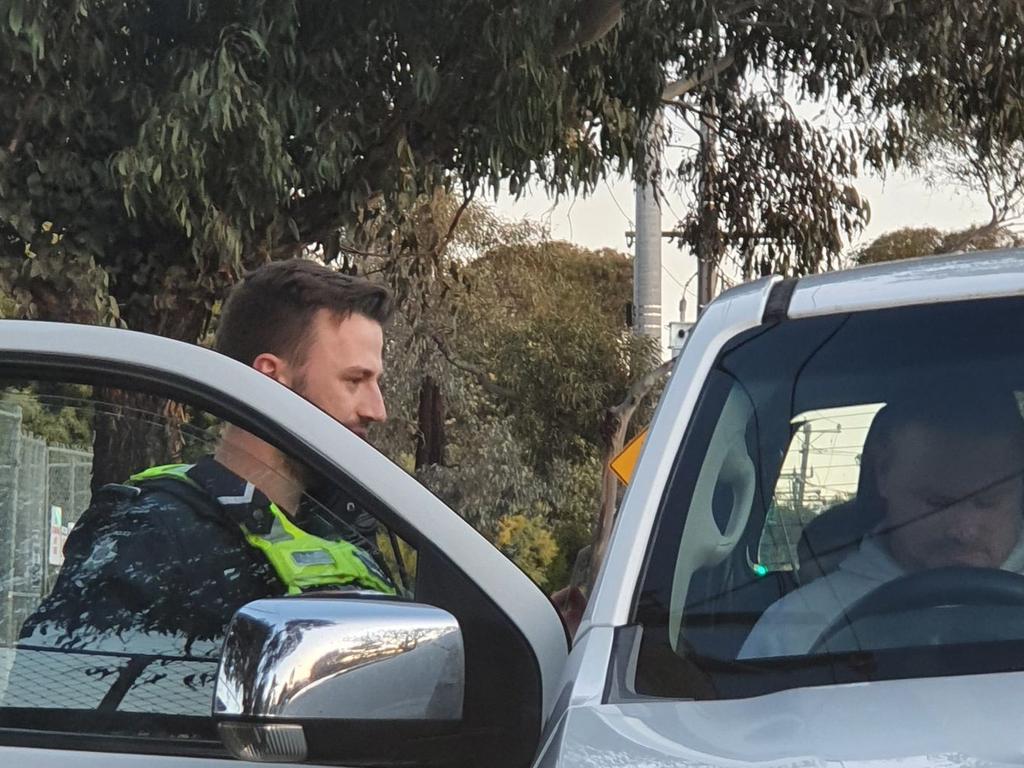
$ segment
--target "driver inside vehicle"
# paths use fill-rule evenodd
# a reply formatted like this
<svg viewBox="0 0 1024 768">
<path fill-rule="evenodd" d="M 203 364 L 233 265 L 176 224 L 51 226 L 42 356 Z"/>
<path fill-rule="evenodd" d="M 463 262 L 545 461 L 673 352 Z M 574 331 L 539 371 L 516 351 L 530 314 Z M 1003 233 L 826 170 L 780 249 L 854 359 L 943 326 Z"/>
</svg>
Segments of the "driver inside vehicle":
<svg viewBox="0 0 1024 768">
<path fill-rule="evenodd" d="M 1024 477 L 1024 421 L 1013 397 L 1008 392 L 934 392 L 888 405 L 885 428 L 877 442 L 877 455 L 872 457 L 882 520 L 834 571 L 772 603 L 757 622 L 738 655 L 742 659 L 800 655 L 830 648 L 825 641 L 837 624 L 850 623 L 849 610 L 857 602 L 881 586 L 910 575 L 948 567 L 998 569 L 1024 575 Z"/>
</svg>

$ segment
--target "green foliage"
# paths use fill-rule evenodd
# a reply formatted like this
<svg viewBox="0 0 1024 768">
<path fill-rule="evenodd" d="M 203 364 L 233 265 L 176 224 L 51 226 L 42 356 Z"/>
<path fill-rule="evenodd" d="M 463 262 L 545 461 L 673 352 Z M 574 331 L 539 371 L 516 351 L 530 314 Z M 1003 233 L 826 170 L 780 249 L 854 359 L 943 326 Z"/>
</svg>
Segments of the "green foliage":
<svg viewBox="0 0 1024 768">
<path fill-rule="evenodd" d="M 780 93 L 749 93 L 745 83 L 737 82 L 734 91 L 724 90 L 715 94 L 714 138 L 703 141 L 701 151 L 685 157 L 677 170 L 679 180 L 690 187 L 694 199 L 701 201 L 679 224 L 681 243 L 719 263 L 729 255 L 739 265 L 745 279 L 772 274 L 806 274 L 833 267 L 846 242 L 868 223 L 871 209 L 851 184 L 858 174 L 860 153 L 884 144 L 883 136 L 870 128 L 836 131 L 798 119 Z M 682 109 L 708 109 L 704 106 L 682 105 Z"/>
<path fill-rule="evenodd" d="M 1005 228 L 981 225 L 946 233 L 932 227 L 917 228 L 906 227 L 882 234 L 855 252 L 853 256 L 856 263 L 863 265 L 958 251 L 989 250 L 1010 247 L 1017 247 L 1024 244 L 1020 236 Z"/>
<path fill-rule="evenodd" d="M 949 251 L 972 247 L 979 241 L 995 242 L 996 246 L 984 245 L 975 247 L 1002 247 L 1019 239 L 1019 224 L 1024 211 L 1024 134 L 988 137 L 988 120 L 976 117 L 965 122 L 954 114 L 944 110 L 919 116 L 915 126 L 915 142 L 910 151 L 910 159 L 935 189 L 950 188 L 965 191 L 984 201 L 988 209 L 989 220 L 967 231 L 958 241 L 944 244 L 944 250 Z"/>
<path fill-rule="evenodd" d="M 471 288 L 457 306 L 455 321 L 460 332 L 460 342 L 511 393 L 504 414 L 528 450 L 534 466 L 544 475 L 555 459 L 584 460 L 600 442 L 604 410 L 623 398 L 631 381 L 654 366 L 656 353 L 650 340 L 633 335 L 625 324 L 625 310 L 632 297 L 632 263 L 626 256 L 610 250 L 590 251 L 562 242 L 545 242 L 524 247 L 494 249 L 464 271 Z"/>
<path fill-rule="evenodd" d="M 334 260 L 343 245 L 402 228 L 420 196 L 438 189 L 496 189 L 504 180 L 516 194 L 531 178 L 558 192 L 591 189 L 608 169 L 627 167 L 637 145 L 639 116 L 654 108 L 661 71 L 659 61 L 627 61 L 624 42 L 611 35 L 560 59 L 550 54 L 583 13 L 574 0 L 504 4 L 483 0 L 412 3 L 395 0 L 367 4 L 301 0 L 246 0 L 234 3 L 164 0 L 153 3 L 38 0 L 1 0 L 0 47 L 6 55 L 0 90 L 0 275 L 23 316 L 118 323 L 192 340 L 198 339 L 213 304 L 244 266 L 315 250 Z"/>
<path fill-rule="evenodd" d="M 451 425 L 446 463 L 424 466 L 417 473 L 417 478 L 455 509 L 476 528 L 487 535 L 492 535 L 499 520 L 504 517 L 517 514 L 538 514 L 543 511 L 544 483 L 527 459 L 525 447 L 518 441 L 505 422 L 473 409 L 474 401 L 462 402 L 452 398 Z"/>
<path fill-rule="evenodd" d="M 556 461 L 546 480 L 544 498 L 540 514 L 549 522 L 558 546 L 558 555 L 546 569 L 546 584 L 554 590 L 568 584 L 578 552 L 591 544 L 594 521 L 599 502 L 602 467 L 598 451 L 591 450 L 585 459 L 574 462 L 560 460 Z"/>
<path fill-rule="evenodd" d="M 659 20 L 640 20 L 666 32 L 656 43 L 655 55 L 676 58 L 675 81 L 667 89 L 674 107 L 701 138 L 697 150 L 684 156 L 679 175 L 696 208 L 680 221 L 681 241 L 712 264 L 730 258 L 747 278 L 770 273 L 803 274 L 835 266 L 842 246 L 868 222 L 869 209 L 852 185 L 864 165 L 882 172 L 920 156 L 921 143 L 935 140 L 922 126 L 935 116 L 959 127 L 968 126 L 971 157 L 984 163 L 1002 154 L 998 149 L 1024 136 L 1024 11 L 1018 2 L 919 0 L 873 2 L 808 0 L 780 3 L 735 3 L 704 0 L 693 3 L 657 2 Z M 793 104 L 819 101 L 825 108 L 814 120 L 798 120 Z"/>
<path fill-rule="evenodd" d="M 374 442 L 493 541 L 499 534 L 503 520 L 520 517 L 541 522 L 558 546 L 536 579 L 553 587 L 566 583 L 577 552 L 589 542 L 600 495 L 603 411 L 623 398 L 632 379 L 653 367 L 656 354 L 650 341 L 632 337 L 625 325 L 625 306 L 632 296 L 632 270 L 629 258 L 611 251 L 589 251 L 564 243 L 546 241 L 532 224 L 501 222 L 485 207 L 474 204 L 466 208 L 454 232 L 446 259 L 420 261 L 420 273 L 408 276 L 412 301 L 404 302 L 388 334 L 385 383 L 390 422 L 375 429 Z M 411 452 L 418 435 L 417 408 L 421 382 L 426 375 L 439 385 L 445 398 L 445 461 L 414 469 Z M 427 242 L 448 230 L 455 207 L 451 200 L 430 199 L 416 216 L 419 240 Z"/>
<path fill-rule="evenodd" d="M 881 235 L 854 253 L 854 260 L 859 264 L 867 264 L 918 257 L 937 253 L 941 246 L 943 235 L 939 230 L 930 227 L 922 228 L 907 227 L 895 230 Z"/>
<path fill-rule="evenodd" d="M 721 66 L 704 81 L 710 89 L 729 88 L 737 81 L 752 81 L 759 75 L 786 79 L 801 98 L 828 99 L 833 109 L 850 110 L 868 117 L 901 115 L 883 123 L 884 144 L 874 147 L 866 160 L 877 163 L 899 161 L 906 149 L 906 119 L 924 113 L 945 112 L 963 124 L 979 117 L 985 125 L 979 137 L 985 145 L 995 138 L 1024 135 L 1024 66 L 1024 8 L 1014 0 L 952 2 L 948 0 L 911 0 L 865 4 L 856 0 L 793 0 L 783 3 L 734 3 L 701 0 L 691 3 L 664 2 L 645 4 L 651 15 L 636 14 L 630 26 L 655 23 L 662 32 L 649 56 L 678 61 L 678 71 L 684 76 L 702 73 L 710 63 L 729 57 L 729 66 Z"/>
<path fill-rule="evenodd" d="M 19 307 L 15 299 L 11 296 L 2 292 L 2 286 L 0 286 L 0 319 L 7 319 L 19 317 Z"/>
<path fill-rule="evenodd" d="M 89 450 L 92 445 L 93 429 L 91 413 L 82 408 L 82 404 L 90 402 L 90 387 L 62 384 L 53 385 L 40 382 L 21 389 L 7 389 L 2 399 L 20 407 L 22 418 L 22 430 L 44 440 L 49 446 L 61 446 Z"/>
<path fill-rule="evenodd" d="M 189 340 L 199 339 L 214 303 L 246 264 L 313 251 L 332 261 L 349 247 L 398 232 L 392 257 L 409 256 L 405 229 L 420 197 L 438 190 L 477 192 L 505 184 L 517 195 L 533 180 L 552 192 L 587 192 L 609 171 L 647 172 L 646 129 L 670 76 L 688 84 L 684 100 L 691 111 L 714 98 L 742 153 L 723 157 L 724 184 L 713 190 L 717 201 L 737 203 L 725 221 L 760 226 L 797 255 L 757 265 L 807 271 L 862 209 L 845 198 L 844 185 L 813 185 L 855 170 L 858 158 L 877 166 L 895 163 L 906 153 L 915 115 L 945 111 L 961 123 L 974 125 L 981 148 L 1024 133 L 1021 4 L 918 0 L 867 7 L 856 1 L 799 0 L 790 3 L 672 2 L 665 0 L 453 0 L 341 3 L 324 0 L 163 0 L 111 3 L 94 0 L 0 0 L 0 47 L 6 59 L 0 78 L 0 288 L 23 316 L 129 325 Z M 833 147 L 801 129 L 754 81 L 789 83 L 803 97 L 822 98 L 873 126 Z M 784 191 L 781 210 L 768 205 L 774 184 Z M 774 158 L 782 176 L 743 171 L 770 167 Z M 747 258 L 760 240 L 737 246 Z"/>
<path fill-rule="evenodd" d="M 517 513 L 500 519 L 494 542 L 495 546 L 510 558 L 535 581 L 546 587 L 546 570 L 558 553 L 558 547 L 550 531 L 542 520 Z"/>
</svg>

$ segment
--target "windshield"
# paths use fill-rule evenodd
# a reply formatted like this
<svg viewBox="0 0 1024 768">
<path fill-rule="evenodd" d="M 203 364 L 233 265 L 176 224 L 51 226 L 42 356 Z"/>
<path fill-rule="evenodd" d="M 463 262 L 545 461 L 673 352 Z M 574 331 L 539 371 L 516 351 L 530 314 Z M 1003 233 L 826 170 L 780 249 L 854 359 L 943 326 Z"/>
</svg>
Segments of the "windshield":
<svg viewBox="0 0 1024 768">
<path fill-rule="evenodd" d="M 642 630 L 634 683 L 636 693 L 704 698 L 741 696 L 808 684 L 1014 669 L 1024 644 L 1024 422 L 1019 405 L 1024 394 L 1024 343 L 1015 329 L 1024 313 L 1021 299 L 1002 299 L 866 312 L 786 322 L 742 335 L 724 349 L 704 390 L 666 493 L 635 615 Z"/>
</svg>

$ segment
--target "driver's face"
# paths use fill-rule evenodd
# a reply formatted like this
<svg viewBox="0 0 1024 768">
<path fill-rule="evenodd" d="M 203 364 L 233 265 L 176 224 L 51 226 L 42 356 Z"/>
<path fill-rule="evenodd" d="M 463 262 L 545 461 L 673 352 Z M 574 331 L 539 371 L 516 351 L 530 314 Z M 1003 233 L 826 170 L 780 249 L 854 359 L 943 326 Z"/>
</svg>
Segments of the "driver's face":
<svg viewBox="0 0 1024 768">
<path fill-rule="evenodd" d="M 1011 436 L 971 436 L 952 433 L 939 427 L 908 425 L 895 430 L 879 468 L 879 491 L 887 503 L 885 525 L 889 550 L 898 562 L 909 570 L 953 566 L 1000 567 L 1017 543 L 1024 514 L 1024 483 L 1021 478 L 1024 452 Z"/>
</svg>

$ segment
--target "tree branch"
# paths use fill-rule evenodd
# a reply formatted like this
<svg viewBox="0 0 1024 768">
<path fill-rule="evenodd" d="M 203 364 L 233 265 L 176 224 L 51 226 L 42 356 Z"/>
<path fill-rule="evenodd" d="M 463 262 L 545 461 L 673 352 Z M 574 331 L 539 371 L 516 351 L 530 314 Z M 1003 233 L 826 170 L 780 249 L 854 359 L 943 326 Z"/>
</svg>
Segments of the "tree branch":
<svg viewBox="0 0 1024 768">
<path fill-rule="evenodd" d="M 455 213 L 451 221 L 448 229 L 445 235 L 438 245 L 437 250 L 438 255 L 441 255 L 447 248 L 455 234 L 458 225 L 463 215 L 473 200 L 473 195 L 471 193 L 466 195 L 463 201 Z"/>
<path fill-rule="evenodd" d="M 662 100 L 670 103 L 700 86 L 716 78 L 735 63 L 735 56 L 734 52 L 728 52 L 721 58 L 709 65 L 699 72 L 688 77 L 668 84 L 662 92 Z"/>
<path fill-rule="evenodd" d="M 431 332 L 430 336 L 447 362 L 454 367 L 475 377 L 480 386 L 487 392 L 498 397 L 509 399 L 513 396 L 511 391 L 497 384 L 491 379 L 491 375 L 484 369 L 462 360 L 454 356 L 443 337 L 438 332 Z"/>
<path fill-rule="evenodd" d="M 615 518 L 618 480 L 610 468 L 610 463 L 622 450 L 630 421 L 635 410 L 657 382 L 671 370 L 676 360 L 671 358 L 632 383 L 623 401 L 605 411 L 604 435 L 606 446 L 602 476 L 601 498 L 594 527 L 591 551 L 589 582 L 592 587 L 607 548 Z"/>
<path fill-rule="evenodd" d="M 608 409 L 609 413 L 620 418 L 625 414 L 636 408 L 654 385 L 665 375 L 669 372 L 675 363 L 675 359 L 670 359 L 652 370 L 642 377 L 633 382 L 622 401 Z"/>
<path fill-rule="evenodd" d="M 992 219 L 986 224 L 980 227 L 969 230 L 961 236 L 950 242 L 944 243 L 937 251 L 937 253 L 955 253 L 961 251 L 980 238 L 998 231 L 1002 223 L 1001 219 L 994 213 Z"/>
<path fill-rule="evenodd" d="M 596 42 L 608 34 L 623 18 L 623 0 L 582 0 L 577 17 L 578 24 L 565 40 L 555 45 L 554 56 L 560 58 L 579 48 Z"/>
</svg>

